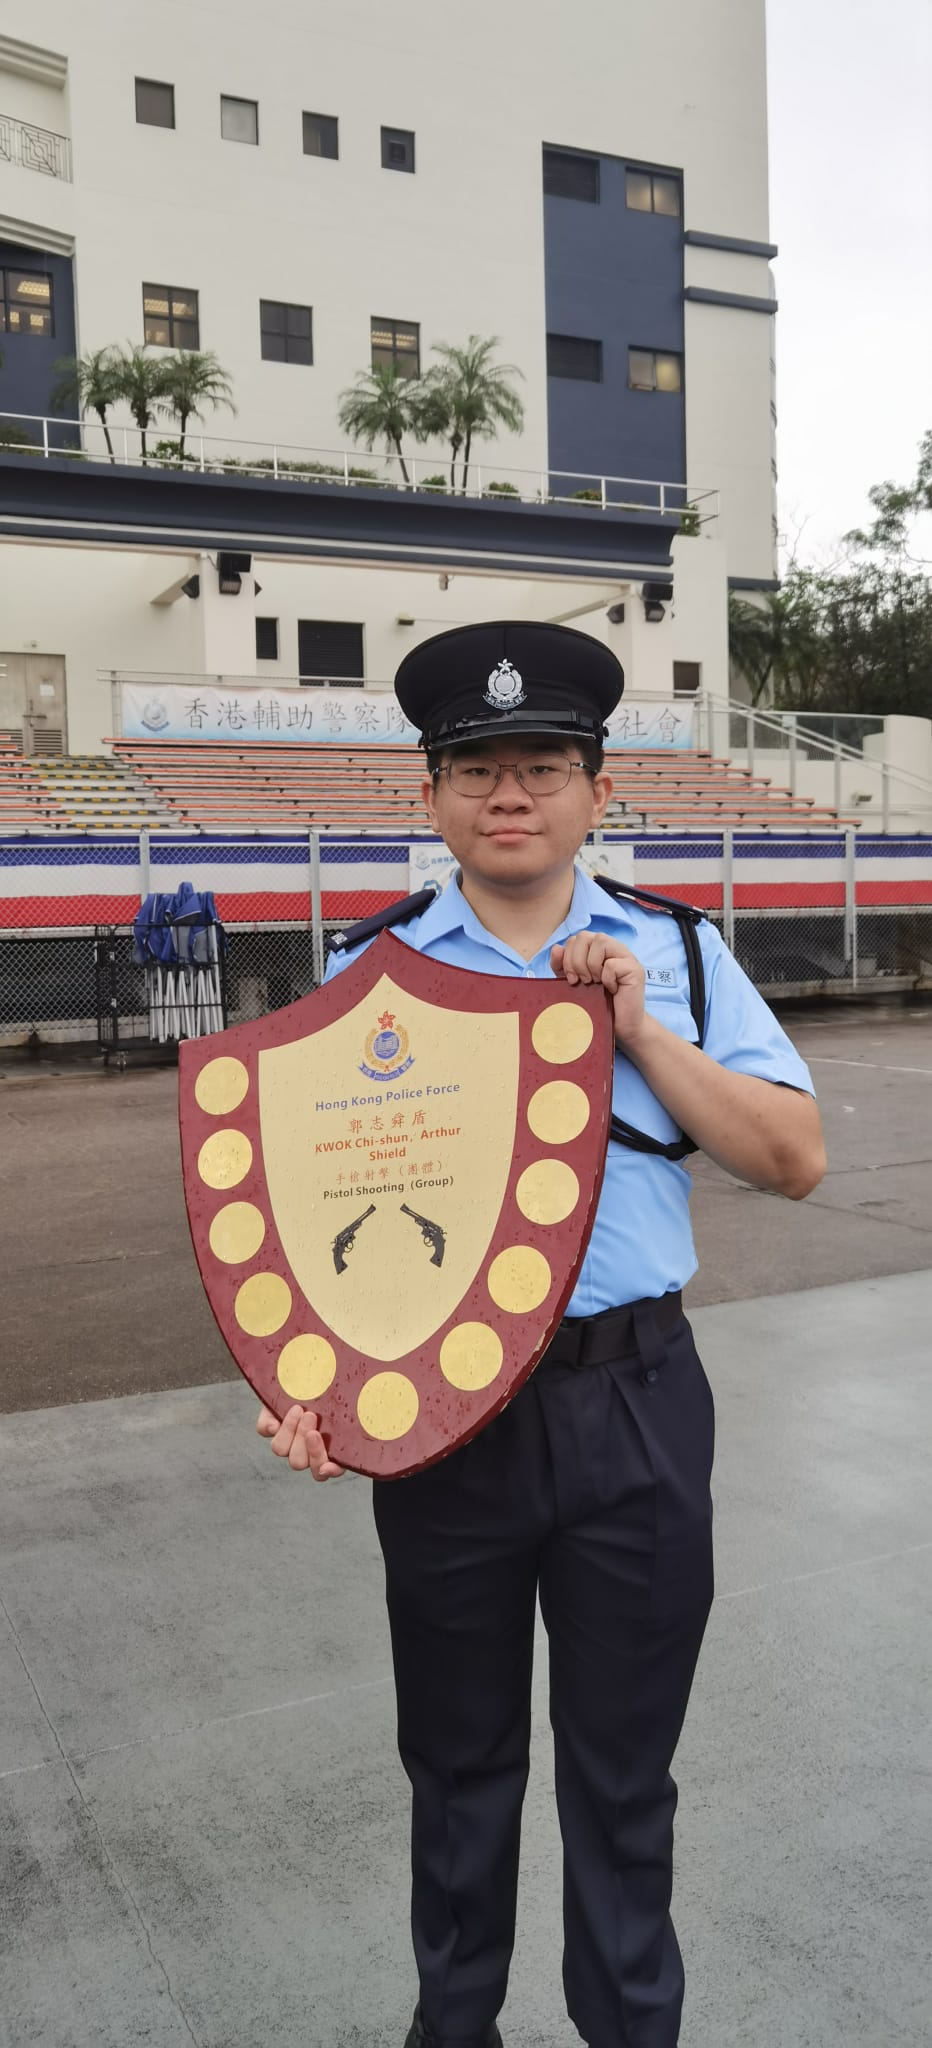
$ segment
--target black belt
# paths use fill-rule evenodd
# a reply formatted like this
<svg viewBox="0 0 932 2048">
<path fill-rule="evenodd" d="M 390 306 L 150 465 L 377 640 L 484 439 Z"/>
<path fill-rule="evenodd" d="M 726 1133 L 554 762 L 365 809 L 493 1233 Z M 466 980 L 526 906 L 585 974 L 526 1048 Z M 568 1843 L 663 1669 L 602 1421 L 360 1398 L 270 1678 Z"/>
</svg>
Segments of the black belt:
<svg viewBox="0 0 932 2048">
<path fill-rule="evenodd" d="M 607 1310 L 588 1318 L 564 1318 L 539 1362 L 580 1368 L 603 1363 L 640 1348 L 640 1335 L 646 1322 L 662 1330 L 668 1329 L 680 1319 L 683 1313 L 681 1291 L 675 1291 L 655 1299 L 646 1299 Z"/>
</svg>

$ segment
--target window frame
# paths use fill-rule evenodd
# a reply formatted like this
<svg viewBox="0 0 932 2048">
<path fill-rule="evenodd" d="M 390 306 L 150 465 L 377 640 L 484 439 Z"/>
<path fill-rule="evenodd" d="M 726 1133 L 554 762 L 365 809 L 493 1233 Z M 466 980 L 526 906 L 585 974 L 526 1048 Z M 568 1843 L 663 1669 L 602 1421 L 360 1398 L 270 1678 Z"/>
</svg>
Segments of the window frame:
<svg viewBox="0 0 932 2048">
<path fill-rule="evenodd" d="M 311 110 L 302 110 L 302 150 L 304 155 L 330 161 L 339 160 L 339 117 L 315 112 Z M 333 150 L 311 149 L 307 147 L 307 122 L 329 123 L 332 127 L 334 146 Z"/>
<path fill-rule="evenodd" d="M 543 186 L 544 196 L 568 199 L 572 203 L 601 204 L 601 161 L 599 157 L 588 152 L 565 150 L 552 145 L 543 145 Z M 595 172 L 595 190 L 592 196 L 576 192 L 560 192 L 548 187 L 548 168 L 552 161 L 568 161 L 593 165 Z"/>
<path fill-rule="evenodd" d="M 313 332 L 313 307 L 304 304 L 260 299 L 260 355 L 262 360 L 291 366 L 312 367 L 314 363 Z M 285 345 L 285 353 L 281 356 L 267 353 L 264 345 L 267 335 L 274 336 L 277 331 L 268 324 L 264 316 L 266 309 L 280 309 L 284 317 L 280 333 Z M 308 331 L 306 336 L 289 333 L 288 315 L 294 313 L 306 314 L 308 319 Z M 299 343 L 306 341 L 309 351 L 308 356 L 288 353 L 289 340 Z"/>
<path fill-rule="evenodd" d="M 420 340 L 421 328 L 419 322 L 407 321 L 370 316 L 370 369 L 394 367 L 400 374 L 410 376 L 413 380 L 421 375 L 421 347 Z M 374 332 L 376 328 L 392 331 L 391 364 L 374 362 Z M 397 336 L 399 329 L 412 334 L 415 338 L 415 347 L 413 351 L 398 349 Z M 415 366 L 410 372 L 403 366 L 411 360 L 412 352 Z M 382 352 L 386 353 L 383 345 Z"/>
<path fill-rule="evenodd" d="M 150 346 L 191 351 L 199 351 L 201 346 L 200 326 L 199 291 L 179 287 L 165 286 L 144 281 L 142 286 L 143 306 L 143 330 L 145 342 Z M 166 317 L 169 339 L 162 341 L 151 338 L 146 330 L 148 321 L 162 320 L 162 316 L 148 313 L 146 309 L 146 296 L 162 296 L 166 299 L 168 310 Z M 172 311 L 175 299 L 191 301 L 195 309 L 193 316 L 177 315 Z M 176 323 L 195 327 L 195 339 L 188 341 L 179 341 L 175 335 Z"/>
<path fill-rule="evenodd" d="M 698 661 L 690 661 L 674 660 L 672 665 L 674 698 L 693 698 L 702 691 L 702 663 Z M 695 681 L 677 683 L 677 672 L 689 671 L 695 674 Z"/>
<path fill-rule="evenodd" d="M 625 188 L 626 210 L 668 219 L 683 219 L 683 173 L 675 170 L 665 170 L 661 167 L 625 162 Z M 676 185 L 679 204 L 675 214 L 656 206 L 655 182 L 658 178 Z M 633 176 L 649 179 L 651 189 L 651 203 L 649 208 L 633 206 L 629 198 L 629 178 Z"/>
<path fill-rule="evenodd" d="M 259 146 L 259 102 L 244 96 L 220 93 L 221 140 L 232 141 L 243 146 Z M 226 134 L 223 127 L 224 109 L 229 106 L 253 108 L 255 118 L 255 135 L 249 138 Z"/>
<path fill-rule="evenodd" d="M 684 352 L 663 348 L 649 348 L 639 344 L 628 344 L 627 390 L 643 395 L 682 396 L 684 389 Z M 679 367 L 679 382 L 675 388 L 658 385 L 656 373 L 657 359 L 661 357 L 676 362 Z M 653 380 L 650 385 L 632 381 L 631 357 L 635 354 L 651 356 Z"/>
<path fill-rule="evenodd" d="M 563 334 L 548 331 L 546 336 L 547 376 L 559 378 L 564 381 L 587 382 L 600 385 L 604 383 L 604 351 L 602 338 Z M 594 376 L 571 371 L 555 369 L 551 365 L 551 342 L 584 346 L 597 351 L 598 374 Z"/>
<path fill-rule="evenodd" d="M 389 171 L 416 174 L 416 132 L 388 126 L 382 124 L 380 132 L 381 136 L 381 167 Z M 410 145 L 410 160 L 402 163 L 388 161 L 388 154 L 391 144 L 399 142 Z"/>
<path fill-rule="evenodd" d="M 302 619 L 297 620 L 298 646 L 298 683 L 304 687 L 319 687 L 327 683 L 338 686 L 357 687 L 366 680 L 366 634 L 364 621 L 335 620 L 318 618 Z M 302 628 L 320 628 L 348 632 L 358 635 L 358 641 L 354 642 L 352 658 L 359 663 L 358 672 L 338 674 L 316 675 L 302 669 L 301 660 Z"/>
<path fill-rule="evenodd" d="M 35 270 L 29 266 L 20 264 L 1 264 L 0 269 L 0 332 L 12 338 L 26 338 L 33 341 L 55 339 L 55 304 L 54 283 L 51 273 Z M 43 312 L 47 312 L 48 324 L 38 330 L 31 328 L 28 324 L 12 326 L 9 319 L 11 304 L 20 309 L 29 302 L 11 296 L 10 281 L 12 277 L 42 281 L 48 288 L 48 298 L 43 304 Z"/>
<path fill-rule="evenodd" d="M 175 87 L 173 83 L 137 76 L 134 80 L 135 125 L 147 125 L 174 131 L 176 127 L 176 112 Z M 171 117 L 170 121 L 148 119 L 140 114 L 139 97 L 140 86 L 170 95 Z"/>
</svg>

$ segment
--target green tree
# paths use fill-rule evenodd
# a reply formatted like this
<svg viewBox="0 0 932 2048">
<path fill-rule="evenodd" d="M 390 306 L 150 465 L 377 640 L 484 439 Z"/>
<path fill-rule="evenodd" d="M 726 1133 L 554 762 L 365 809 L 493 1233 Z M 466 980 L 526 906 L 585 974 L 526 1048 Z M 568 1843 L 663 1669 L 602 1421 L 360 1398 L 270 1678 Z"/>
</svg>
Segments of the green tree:
<svg viewBox="0 0 932 2048">
<path fill-rule="evenodd" d="M 77 357 L 60 358 L 53 366 L 59 378 L 53 390 L 50 403 L 54 411 L 76 404 L 82 412 L 94 411 L 100 420 L 110 461 L 114 463 L 115 457 L 108 424 L 108 411 L 122 396 L 117 360 L 113 347 L 109 345 Z"/>
<path fill-rule="evenodd" d="M 410 480 L 403 452 L 402 439 L 405 433 L 412 430 L 417 434 L 417 409 L 413 402 L 413 391 L 417 381 L 403 376 L 393 365 L 358 373 L 355 384 L 339 394 L 338 417 L 341 430 L 353 440 L 371 451 L 378 441 L 383 441 L 387 452 L 397 455 L 404 480 L 407 484 Z"/>
<path fill-rule="evenodd" d="M 473 440 L 495 438 L 501 427 L 512 433 L 519 433 L 524 423 L 524 405 L 509 380 L 524 375 L 515 365 L 493 363 L 494 352 L 500 345 L 500 337 L 469 336 L 465 346 L 444 343 L 434 344 L 432 349 L 442 362 L 425 377 L 416 408 L 419 438 L 428 439 L 443 434 L 450 441 L 451 457 L 450 481 L 456 486 L 456 462 L 462 450 L 461 488 L 466 487 Z"/>
<path fill-rule="evenodd" d="M 150 355 L 147 344 L 139 345 L 128 343 L 124 349 L 113 351 L 116 380 L 116 395 L 128 405 L 141 437 L 141 454 L 144 465 L 147 459 L 147 433 L 159 416 L 169 410 L 164 401 L 164 357 Z"/>
<path fill-rule="evenodd" d="M 231 380 L 214 353 L 189 350 L 180 350 L 162 358 L 162 375 L 159 389 L 164 399 L 164 410 L 177 418 L 180 429 L 179 457 L 184 460 L 187 427 L 190 418 L 203 418 L 203 409 L 226 406 L 235 414 Z"/>
</svg>

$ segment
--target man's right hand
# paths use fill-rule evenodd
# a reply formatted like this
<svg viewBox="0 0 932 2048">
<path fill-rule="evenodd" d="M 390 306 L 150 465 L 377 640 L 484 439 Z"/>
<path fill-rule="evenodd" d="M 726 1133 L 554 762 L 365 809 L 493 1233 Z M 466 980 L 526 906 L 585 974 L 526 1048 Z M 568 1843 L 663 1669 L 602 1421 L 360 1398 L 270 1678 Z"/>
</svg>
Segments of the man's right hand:
<svg viewBox="0 0 932 2048">
<path fill-rule="evenodd" d="M 344 1469 L 331 1460 L 319 1430 L 320 1419 L 319 1415 L 294 1404 L 281 1422 L 265 1405 L 261 1407 L 256 1425 L 258 1434 L 269 1440 L 274 1454 L 287 1460 L 293 1470 L 309 1471 L 317 1482 L 344 1475 Z"/>
</svg>

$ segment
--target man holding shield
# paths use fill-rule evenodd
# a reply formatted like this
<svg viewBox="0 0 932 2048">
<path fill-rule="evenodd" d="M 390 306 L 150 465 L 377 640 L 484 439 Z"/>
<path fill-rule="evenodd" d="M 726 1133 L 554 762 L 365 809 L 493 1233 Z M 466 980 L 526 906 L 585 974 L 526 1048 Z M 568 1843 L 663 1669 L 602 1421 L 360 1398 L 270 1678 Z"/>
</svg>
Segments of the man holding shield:
<svg viewBox="0 0 932 2048">
<path fill-rule="evenodd" d="M 611 651 L 587 636 L 558 626 L 508 622 L 460 628 L 420 645 L 400 666 L 395 690 L 427 753 L 424 797 L 430 821 L 459 864 L 444 893 L 395 924 L 396 935 L 425 955 L 478 973 L 603 986 L 611 1000 L 615 1035 L 612 1138 L 592 1234 L 568 1312 L 535 1370 L 508 1406 L 463 1448 L 404 1481 L 375 1481 L 375 1517 L 385 1563 L 402 1760 L 413 1789 L 413 1933 L 421 1996 L 405 2048 L 496 2048 L 514 1935 L 521 1808 L 528 1770 L 532 1649 L 537 1598 L 548 1633 L 557 1797 L 564 1848 L 564 1980 L 568 2010 L 588 2048 L 676 2048 L 684 1975 L 670 1913 L 675 1786 L 670 1774 L 712 1597 L 711 1500 L 713 1401 L 680 1300 L 695 1267 L 684 1156 L 698 1147 L 741 1180 L 801 1200 L 826 1168 L 809 1071 L 712 926 L 690 911 L 603 888 L 576 865 L 576 854 L 603 817 L 613 786 L 602 765 L 605 721 L 621 695 L 624 675 Z M 316 1415 L 295 1404 L 281 1422 L 264 1407 L 257 1426 L 276 1454 L 320 1481 L 339 1475 Z M 372 937 L 373 922 L 330 958 L 329 979 Z"/>
</svg>

